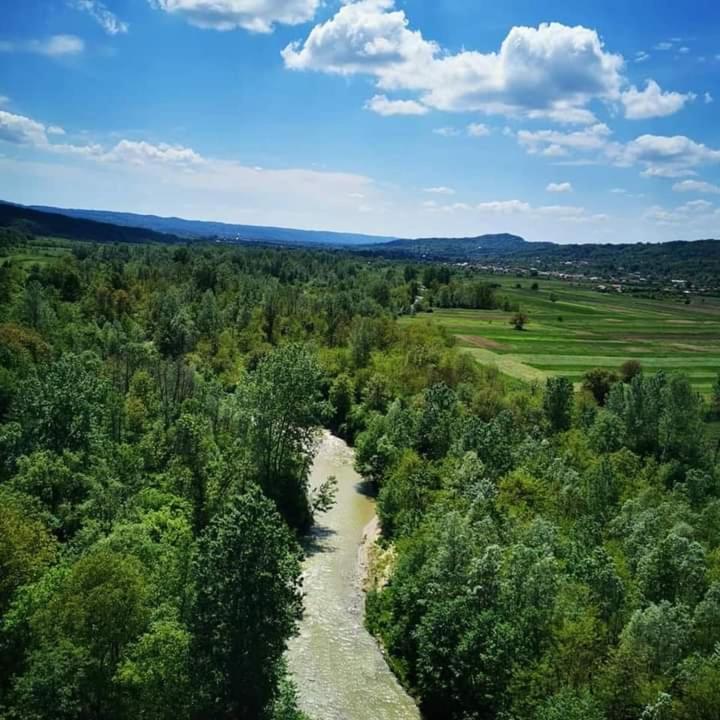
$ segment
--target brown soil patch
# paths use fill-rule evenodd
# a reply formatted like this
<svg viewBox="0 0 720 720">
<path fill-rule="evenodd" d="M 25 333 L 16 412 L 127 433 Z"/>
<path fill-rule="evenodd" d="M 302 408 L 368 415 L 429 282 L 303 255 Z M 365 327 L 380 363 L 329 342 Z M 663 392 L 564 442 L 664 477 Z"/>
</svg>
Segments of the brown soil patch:
<svg viewBox="0 0 720 720">
<path fill-rule="evenodd" d="M 473 346 L 485 349 L 494 350 L 501 350 L 506 349 L 508 347 L 496 341 L 480 336 L 458 335 L 457 337 L 461 340 Z"/>
<path fill-rule="evenodd" d="M 716 348 L 712 348 L 705 346 L 700 346 L 691 344 L 683 343 L 672 343 L 673 347 L 679 350 L 685 350 L 695 352 L 715 352 L 718 350 Z"/>
</svg>

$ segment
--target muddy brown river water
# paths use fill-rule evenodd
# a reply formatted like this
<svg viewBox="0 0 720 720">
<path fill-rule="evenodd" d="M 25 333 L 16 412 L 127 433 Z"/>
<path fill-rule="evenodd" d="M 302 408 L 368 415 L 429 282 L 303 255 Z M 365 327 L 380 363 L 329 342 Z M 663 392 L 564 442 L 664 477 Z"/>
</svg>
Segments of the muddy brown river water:
<svg viewBox="0 0 720 720">
<path fill-rule="evenodd" d="M 338 482 L 337 502 L 329 512 L 321 516 L 309 540 L 304 568 L 305 612 L 299 635 L 291 641 L 287 656 L 289 667 L 298 688 L 301 708 L 315 720 L 419 720 L 420 715 L 414 703 L 392 674 L 375 640 L 366 630 L 363 623 L 363 601 L 359 565 L 359 548 L 364 529 L 374 516 L 374 501 L 363 492 L 362 478 L 354 471 L 352 450 L 340 439 L 324 434 L 312 471 L 311 484 L 316 486 L 330 476 L 335 476 Z"/>
</svg>

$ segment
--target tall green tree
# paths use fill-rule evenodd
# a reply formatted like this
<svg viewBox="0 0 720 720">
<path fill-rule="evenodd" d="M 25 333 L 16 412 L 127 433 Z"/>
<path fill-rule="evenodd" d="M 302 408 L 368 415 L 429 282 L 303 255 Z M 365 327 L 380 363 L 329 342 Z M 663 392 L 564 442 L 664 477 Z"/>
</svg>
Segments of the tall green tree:
<svg viewBox="0 0 720 720">
<path fill-rule="evenodd" d="M 546 419 L 554 432 L 562 432 L 570 429 L 572 420 L 573 388 L 571 381 L 564 377 L 552 377 L 547 379 L 543 405 Z"/>
<path fill-rule="evenodd" d="M 282 661 L 287 641 L 295 632 L 301 609 L 299 549 L 292 535 L 271 503 L 256 487 L 232 499 L 224 512 L 214 518 L 199 541 L 194 571 L 197 597 L 192 613 L 192 655 L 200 699 L 199 718 L 213 717 L 237 720 L 268 717 L 284 671 Z"/>
<path fill-rule="evenodd" d="M 295 527 L 307 527 L 311 520 L 311 510 L 308 498 L 308 475 L 313 456 L 318 427 L 322 421 L 325 408 L 320 395 L 321 372 L 314 356 L 308 349 L 297 344 L 278 348 L 262 359 L 241 390 L 246 436 L 252 461 L 260 484 L 269 497 L 274 500 L 284 517 Z"/>
</svg>

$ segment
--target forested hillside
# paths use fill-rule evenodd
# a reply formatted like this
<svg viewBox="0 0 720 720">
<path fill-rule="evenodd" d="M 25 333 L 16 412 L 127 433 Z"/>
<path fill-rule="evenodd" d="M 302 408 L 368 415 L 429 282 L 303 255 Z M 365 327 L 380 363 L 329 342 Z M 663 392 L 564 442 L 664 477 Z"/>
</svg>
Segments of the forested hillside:
<svg viewBox="0 0 720 720">
<path fill-rule="evenodd" d="M 720 489 L 716 455 L 706 439 L 703 417 L 720 409 L 720 386 L 714 407 L 706 407 L 682 375 L 645 375 L 632 364 L 602 392 L 575 393 L 569 381 L 552 378 L 545 387 L 524 385 L 479 365 L 440 328 L 420 321 L 402 327 L 395 319 L 419 305 L 493 309 L 508 302 L 464 269 L 406 264 L 319 251 L 206 246 L 65 243 L 33 262 L 24 234 L 5 232 L 0 239 L 0 590 L 0 718 L 6 720 L 301 719 L 282 655 L 302 613 L 301 537 L 332 499 L 332 482 L 311 494 L 307 481 L 318 431 L 325 426 L 355 445 L 358 469 L 376 486 L 383 533 L 376 585 L 367 598 L 368 623 L 386 648 L 393 668 L 430 719 L 613 720 L 714 718 L 720 705 Z"/>
</svg>

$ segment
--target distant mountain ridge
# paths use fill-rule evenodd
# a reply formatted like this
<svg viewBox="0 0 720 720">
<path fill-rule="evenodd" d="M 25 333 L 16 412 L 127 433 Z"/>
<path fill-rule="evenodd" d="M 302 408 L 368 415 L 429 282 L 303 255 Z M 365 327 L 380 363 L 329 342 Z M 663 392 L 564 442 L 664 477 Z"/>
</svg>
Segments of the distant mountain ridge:
<svg viewBox="0 0 720 720">
<path fill-rule="evenodd" d="M 11 228 L 37 235 L 52 236 L 91 242 L 123 242 L 136 243 L 159 242 L 178 242 L 180 238 L 141 227 L 129 227 L 76 218 L 57 212 L 42 211 L 8 202 L 0 201 L 0 227 Z"/>
<path fill-rule="evenodd" d="M 507 233 L 488 234 L 475 237 L 402 239 L 358 234 L 230 224 L 91 210 L 67 210 L 44 207 L 29 207 L 0 201 L 0 226 L 24 230 L 33 234 L 97 242 L 151 242 L 176 243 L 213 240 L 236 244 L 258 244 L 341 249 L 367 255 L 411 261 L 437 261 L 491 265 L 501 270 L 544 271 L 590 278 L 594 276 L 631 281 L 647 278 L 660 281 L 691 279 L 708 287 L 718 287 L 717 280 L 720 276 L 720 241 L 713 239 L 659 243 L 619 244 L 560 244 L 549 242 L 529 242 L 519 236 Z"/>
<path fill-rule="evenodd" d="M 142 228 L 187 239 L 198 239 L 217 238 L 227 241 L 244 241 L 335 246 L 356 246 L 383 243 L 395 240 L 390 236 L 376 236 L 358 233 L 345 233 L 329 231 L 296 229 L 279 227 L 192 220 L 176 217 L 167 217 L 110 211 L 57 208 L 45 206 L 30 206 L 34 210 L 65 215 L 73 218 L 137 228 Z"/>
<path fill-rule="evenodd" d="M 530 242 L 519 236 L 507 233 L 499 233 L 460 238 L 444 238 L 440 237 L 409 239 L 397 239 L 382 244 L 382 248 L 390 252 L 417 256 L 459 258 L 506 255 L 556 247 L 556 244 L 548 242 Z"/>
</svg>

